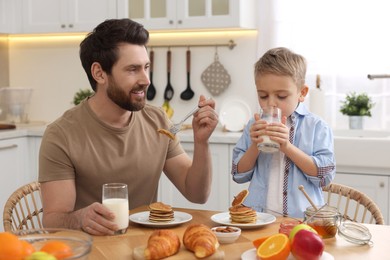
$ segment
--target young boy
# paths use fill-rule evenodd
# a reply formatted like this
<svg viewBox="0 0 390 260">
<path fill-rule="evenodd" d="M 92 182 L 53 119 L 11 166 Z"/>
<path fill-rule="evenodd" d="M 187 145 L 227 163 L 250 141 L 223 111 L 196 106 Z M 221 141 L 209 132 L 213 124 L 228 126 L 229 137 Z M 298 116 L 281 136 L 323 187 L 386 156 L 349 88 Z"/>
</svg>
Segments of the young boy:
<svg viewBox="0 0 390 260">
<path fill-rule="evenodd" d="M 303 103 L 308 91 L 308 87 L 305 83 L 306 65 L 305 58 L 285 48 L 275 48 L 266 52 L 255 65 L 255 81 L 260 107 L 272 106 L 280 108 L 282 112 L 282 123 L 267 124 L 257 112 L 249 122 L 233 151 L 233 165 L 232 170 L 233 180 L 240 184 L 250 181 L 249 194 L 243 203 L 259 212 L 269 211 L 300 218 L 304 217 L 304 211 L 310 204 L 298 187 L 302 185 L 314 203 L 318 205 L 324 205 L 321 187 L 330 183 L 335 175 L 335 164 L 332 129 L 321 118 L 309 112 Z M 263 135 L 268 135 L 270 139 L 280 144 L 280 152 L 272 153 L 260 152 L 256 146 L 263 141 Z"/>
</svg>

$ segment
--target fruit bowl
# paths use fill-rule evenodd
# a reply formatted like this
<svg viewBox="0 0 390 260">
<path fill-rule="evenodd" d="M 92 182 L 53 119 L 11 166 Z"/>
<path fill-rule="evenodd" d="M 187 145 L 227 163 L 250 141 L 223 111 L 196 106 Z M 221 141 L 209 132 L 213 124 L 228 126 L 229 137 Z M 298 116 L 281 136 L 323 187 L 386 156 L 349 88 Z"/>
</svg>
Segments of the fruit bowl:
<svg viewBox="0 0 390 260">
<path fill-rule="evenodd" d="M 217 237 L 219 242 L 219 243 L 224 244 L 228 243 L 232 243 L 236 241 L 239 237 L 241 233 L 241 229 L 237 227 L 229 226 L 218 226 L 216 227 L 210 228 Z"/>
<path fill-rule="evenodd" d="M 84 260 L 88 259 L 88 256 L 91 251 L 92 243 L 92 237 L 89 235 L 81 231 L 65 229 L 51 229 L 50 228 L 46 229 L 24 230 L 14 232 L 20 239 L 26 241 L 32 244 L 36 251 L 40 251 L 44 245 L 54 241 L 59 243 L 68 245 L 71 250 L 71 255 L 62 259 L 67 260 Z"/>
</svg>

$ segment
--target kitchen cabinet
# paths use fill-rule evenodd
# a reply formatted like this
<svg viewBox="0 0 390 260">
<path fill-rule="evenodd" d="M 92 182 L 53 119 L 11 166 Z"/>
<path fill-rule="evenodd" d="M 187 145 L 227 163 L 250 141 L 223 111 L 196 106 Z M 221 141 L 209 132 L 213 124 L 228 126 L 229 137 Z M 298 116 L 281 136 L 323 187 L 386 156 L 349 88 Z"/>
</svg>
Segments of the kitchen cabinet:
<svg viewBox="0 0 390 260">
<path fill-rule="evenodd" d="M 2 212 L 5 204 L 8 198 L 16 189 L 29 181 L 29 177 L 25 174 L 28 170 L 28 146 L 27 137 L 18 137 L 20 138 L 15 138 L 0 140 L 0 163 L 1 167 L 0 178 L 1 187 L 0 192 L 0 207 L 1 211 L 0 218 L 0 230 L 3 230 Z"/>
<path fill-rule="evenodd" d="M 144 25 L 149 30 L 173 30 L 180 29 L 184 30 L 188 29 L 192 30 L 197 29 L 246 28 L 255 29 L 255 5 L 256 1 L 252 0 L 239 1 L 235 0 L 118 0 L 118 13 L 119 17 L 126 17 L 134 20 Z"/>
<path fill-rule="evenodd" d="M 382 175 L 364 174 L 349 173 L 343 172 L 337 172 L 335 177 L 334 182 L 346 185 L 354 188 L 364 193 L 372 199 L 373 199 L 380 209 L 383 215 L 385 221 L 385 225 L 389 223 L 389 212 L 390 208 L 389 203 L 390 203 L 389 196 L 389 189 L 390 181 L 389 176 Z"/>
<path fill-rule="evenodd" d="M 212 161 L 213 178 L 210 196 L 208 200 L 205 204 L 197 204 L 189 202 L 175 187 L 163 173 L 160 181 L 159 192 L 159 196 L 158 200 L 175 207 L 202 209 L 214 210 L 227 211 L 232 199 L 229 195 L 229 183 L 228 179 L 229 175 L 227 160 L 228 156 L 229 156 L 228 145 L 224 144 L 211 143 L 210 146 Z M 192 158 L 194 149 L 192 142 L 182 142 L 182 146 L 190 157 Z"/>
<path fill-rule="evenodd" d="M 228 145 L 229 153 L 229 157 L 228 161 L 229 167 L 229 197 L 233 199 L 238 193 L 245 189 L 248 189 L 249 187 L 250 182 L 243 183 L 239 183 L 235 182 L 232 178 L 231 172 L 232 168 L 232 162 L 233 150 L 235 146 L 235 144 L 230 144 Z"/>
<path fill-rule="evenodd" d="M 19 32 L 20 28 L 20 19 L 17 19 L 17 11 L 20 10 L 21 3 L 20 1 L 22 0 L 0 0 L 0 34 L 5 33 L 3 34 L 15 33 Z"/>
<path fill-rule="evenodd" d="M 117 17 L 117 2 L 110 0 L 24 0 L 22 6 L 22 33 L 51 33 L 74 32 L 89 32 L 100 23 L 107 19 Z"/>
</svg>

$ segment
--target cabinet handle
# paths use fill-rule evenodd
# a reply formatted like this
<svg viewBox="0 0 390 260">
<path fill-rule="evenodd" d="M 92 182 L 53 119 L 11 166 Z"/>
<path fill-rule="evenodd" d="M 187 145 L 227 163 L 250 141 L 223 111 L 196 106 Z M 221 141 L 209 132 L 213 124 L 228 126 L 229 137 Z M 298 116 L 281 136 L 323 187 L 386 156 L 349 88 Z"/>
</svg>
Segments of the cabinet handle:
<svg viewBox="0 0 390 260">
<path fill-rule="evenodd" d="M 65 28 L 66 27 L 65 24 L 61 24 L 61 28 Z"/>
<path fill-rule="evenodd" d="M 6 150 L 9 149 L 16 148 L 19 146 L 16 144 L 11 144 L 13 145 L 2 146 L 1 145 L 0 150 Z"/>
<path fill-rule="evenodd" d="M 73 24 L 69 24 L 68 26 L 69 28 L 73 28 Z"/>
<path fill-rule="evenodd" d="M 182 20 L 178 20 L 178 24 L 182 24 Z"/>
<path fill-rule="evenodd" d="M 380 181 L 379 187 L 381 188 L 385 187 L 385 185 L 383 181 L 381 183 Z"/>
<path fill-rule="evenodd" d="M 174 23 L 173 20 L 169 20 L 169 24 L 172 25 Z"/>
</svg>

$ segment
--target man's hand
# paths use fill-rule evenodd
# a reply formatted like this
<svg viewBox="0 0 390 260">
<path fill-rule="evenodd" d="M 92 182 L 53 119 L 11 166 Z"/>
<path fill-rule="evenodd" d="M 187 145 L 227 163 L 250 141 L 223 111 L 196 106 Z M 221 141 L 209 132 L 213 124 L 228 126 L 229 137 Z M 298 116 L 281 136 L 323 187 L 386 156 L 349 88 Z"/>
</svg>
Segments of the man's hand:
<svg viewBox="0 0 390 260">
<path fill-rule="evenodd" d="M 114 213 L 105 207 L 100 203 L 96 202 L 85 208 L 79 210 L 80 216 L 81 217 L 80 222 L 80 226 L 82 230 L 92 235 L 112 235 L 118 230 L 118 226 L 112 221 L 115 217 Z"/>
</svg>

